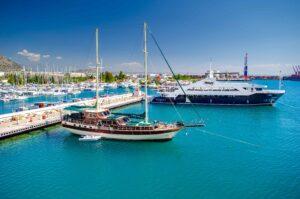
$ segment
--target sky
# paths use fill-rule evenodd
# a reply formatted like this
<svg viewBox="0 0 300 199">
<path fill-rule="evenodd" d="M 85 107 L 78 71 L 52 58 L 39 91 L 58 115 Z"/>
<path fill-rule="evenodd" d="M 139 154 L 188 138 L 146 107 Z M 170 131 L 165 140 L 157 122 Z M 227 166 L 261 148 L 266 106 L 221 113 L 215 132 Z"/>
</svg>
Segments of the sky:
<svg viewBox="0 0 300 199">
<path fill-rule="evenodd" d="M 211 61 L 213 69 L 223 71 L 236 71 L 242 73 L 245 53 L 248 53 L 249 74 L 272 75 L 292 73 L 292 65 L 300 65 L 300 1 L 294 0 L 237 0 L 220 1 L 212 0 L 181 1 L 175 0 L 146 0 L 136 1 L 114 0 L 103 1 L 75 0 L 52 1 L 48 0 L 10 1 L 0 0 L 0 54 L 6 56 L 19 63 L 35 70 L 47 70 L 51 67 L 57 70 L 65 71 L 69 69 L 82 69 L 95 65 L 95 27 L 100 29 L 100 56 L 103 61 L 103 70 L 133 72 L 143 72 L 143 23 L 147 22 L 149 28 L 156 38 L 175 72 L 189 74 L 201 74 L 208 70 Z M 161 73 L 169 71 L 152 40 L 148 36 L 149 66 L 149 71 L 153 73 Z"/>
</svg>

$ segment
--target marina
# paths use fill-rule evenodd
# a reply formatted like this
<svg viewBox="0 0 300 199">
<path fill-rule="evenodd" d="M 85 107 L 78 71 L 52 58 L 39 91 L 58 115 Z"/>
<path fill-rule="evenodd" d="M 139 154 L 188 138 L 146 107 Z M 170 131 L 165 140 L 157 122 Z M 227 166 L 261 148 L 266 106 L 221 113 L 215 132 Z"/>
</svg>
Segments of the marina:
<svg viewBox="0 0 300 199">
<path fill-rule="evenodd" d="M 215 79 L 211 69 L 205 77 L 195 79 L 188 76 L 188 80 L 174 78 L 175 74 L 162 77 L 158 75 L 147 81 L 147 73 L 137 78 L 132 76 L 125 80 L 116 82 L 99 82 L 97 71 L 96 78 L 79 83 L 57 84 L 30 84 L 19 86 L 8 84 L 1 84 L 0 121 L 0 171 L 8 171 L 0 174 L 1 183 L 0 193 L 9 198 L 33 198 L 37 197 L 56 198 L 58 192 L 62 198 L 72 198 L 74 189 L 79 190 L 80 198 L 94 198 L 98 196 L 119 198 L 120 194 L 114 190 L 118 186 L 128 197 L 148 198 L 192 198 L 242 198 L 246 195 L 251 198 L 284 198 L 298 198 L 299 171 L 293 168 L 300 168 L 299 126 L 300 122 L 298 117 L 300 88 L 296 81 L 266 80 L 253 80 L 240 77 L 233 79 L 223 78 Z M 248 99 L 237 100 L 241 94 L 245 96 L 256 94 L 264 95 L 259 104 L 265 100 L 267 106 L 259 106 Z M 157 97 L 167 98 L 167 92 L 171 98 L 178 94 L 186 96 L 183 101 L 178 101 L 178 96 L 162 103 L 154 103 Z M 207 96 L 206 103 L 200 103 L 191 96 Z M 217 96 L 230 96 L 236 100 L 218 101 Z M 239 106 L 218 106 L 226 104 Z M 159 143 L 154 141 L 169 141 Z M 245 104 L 253 106 L 240 106 Z"/>
<path fill-rule="evenodd" d="M 7 199 L 78 199 L 236 199 L 300 199 L 300 59 L 299 55 L 300 33 L 300 2 L 294 0 L 236 1 L 104 1 L 16 1 L 1 1 L 0 24 L 0 85 L 0 198 Z"/>
<path fill-rule="evenodd" d="M 197 110 L 205 117 L 206 126 L 202 128 L 182 131 L 170 142 L 155 143 L 143 142 L 124 142 L 104 140 L 90 141 L 78 141 L 79 137 L 74 135 L 60 125 L 1 140 L 0 145 L 0 171 L 10 170 L 1 174 L 2 183 L 0 187 L 0 192 L 9 197 L 16 197 L 20 195 L 34 198 L 38 195 L 42 197 L 54 198 L 56 194 L 52 190 L 60 190 L 61 197 L 73 197 L 72 191 L 90 188 L 89 192 L 78 191 L 82 197 L 88 198 L 98 194 L 104 195 L 105 190 L 109 192 L 110 197 L 118 197 L 120 193 L 115 191 L 114 187 L 126 182 L 131 186 L 139 186 L 138 190 L 122 186 L 120 191 L 132 197 L 138 196 L 143 197 L 150 194 L 154 197 L 178 198 L 208 196 L 220 198 L 233 195 L 237 198 L 250 193 L 250 196 L 262 198 L 272 195 L 276 198 L 286 197 L 297 198 L 299 190 L 292 187 L 298 186 L 298 170 L 294 169 L 299 167 L 299 127 L 300 122 L 298 114 L 300 105 L 298 100 L 300 85 L 296 82 L 286 81 L 284 87 L 287 93 L 273 106 L 245 107 L 228 107 L 196 106 Z M 178 117 L 176 112 L 172 107 L 158 104 L 149 104 L 149 117 L 155 120 L 163 120 L 167 122 L 177 121 Z M 182 114 L 184 121 L 192 121 L 195 117 L 191 106 L 180 106 L 176 107 Z M 138 103 L 123 107 L 120 111 L 126 113 L 142 113 L 144 108 L 141 104 Z M 278 88 L 278 80 L 263 81 L 259 80 L 254 83 L 269 85 L 268 88 Z M 189 185 L 183 189 L 175 189 L 171 192 L 167 191 L 175 186 L 183 186 L 182 181 Z M 222 184 L 225 180 L 227 189 L 221 188 L 216 191 L 216 186 Z M 135 180 L 128 182 L 128 178 Z"/>
</svg>

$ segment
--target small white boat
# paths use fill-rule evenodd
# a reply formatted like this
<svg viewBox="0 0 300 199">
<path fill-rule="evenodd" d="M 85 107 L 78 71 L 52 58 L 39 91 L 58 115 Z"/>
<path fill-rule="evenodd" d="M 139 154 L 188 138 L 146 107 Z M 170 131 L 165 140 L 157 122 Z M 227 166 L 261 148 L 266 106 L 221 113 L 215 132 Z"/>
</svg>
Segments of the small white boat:
<svg viewBox="0 0 300 199">
<path fill-rule="evenodd" d="M 129 84 L 124 82 L 120 83 L 118 85 L 119 88 L 128 88 L 129 86 Z"/>
<path fill-rule="evenodd" d="M 6 97 L 2 98 L 1 97 L 0 101 L 7 102 L 11 101 L 11 99 Z"/>
<path fill-rule="evenodd" d="M 0 101 L 7 102 L 14 100 L 14 96 L 10 95 L 4 95 L 1 99 L 0 97 Z"/>
<path fill-rule="evenodd" d="M 118 87 L 117 83 L 109 83 L 110 84 L 106 84 L 104 87 L 104 89 L 116 89 Z"/>
<path fill-rule="evenodd" d="M 28 98 L 27 96 L 23 95 L 18 95 L 20 96 L 15 96 L 15 99 L 18 100 L 24 100 Z"/>
<path fill-rule="evenodd" d="M 19 112 L 29 110 L 29 108 L 24 106 L 18 108 L 14 111 Z"/>
<path fill-rule="evenodd" d="M 102 136 L 90 135 L 86 135 L 81 137 L 80 136 L 79 141 L 96 141 L 102 138 L 100 137 Z"/>
<path fill-rule="evenodd" d="M 134 89 L 139 87 L 140 86 L 136 83 L 129 83 L 128 86 L 129 88 Z"/>
<path fill-rule="evenodd" d="M 157 89 L 157 87 L 156 83 L 152 83 L 148 85 L 148 88 L 155 89 Z"/>
</svg>

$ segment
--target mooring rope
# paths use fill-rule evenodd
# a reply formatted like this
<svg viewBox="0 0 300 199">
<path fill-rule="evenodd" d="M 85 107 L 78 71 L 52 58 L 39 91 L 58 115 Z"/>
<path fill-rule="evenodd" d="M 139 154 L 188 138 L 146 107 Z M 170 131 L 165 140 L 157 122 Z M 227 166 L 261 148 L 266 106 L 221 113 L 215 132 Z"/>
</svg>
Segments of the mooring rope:
<svg viewBox="0 0 300 199">
<path fill-rule="evenodd" d="M 223 138 L 229 140 L 240 143 L 248 145 L 255 147 L 259 147 L 261 146 L 245 141 L 240 139 L 228 137 L 223 135 L 211 132 L 201 129 L 198 130 L 202 132 L 202 133 L 214 136 Z"/>
</svg>

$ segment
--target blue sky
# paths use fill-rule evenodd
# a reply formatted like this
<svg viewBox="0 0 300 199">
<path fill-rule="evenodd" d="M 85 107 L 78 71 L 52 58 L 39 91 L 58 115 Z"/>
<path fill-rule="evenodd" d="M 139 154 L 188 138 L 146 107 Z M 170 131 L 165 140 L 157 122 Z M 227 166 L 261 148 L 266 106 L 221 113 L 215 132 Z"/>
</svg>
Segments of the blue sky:
<svg viewBox="0 0 300 199">
<path fill-rule="evenodd" d="M 151 30 L 156 36 L 167 57 L 176 72 L 191 73 L 202 73 L 209 68 L 210 59 L 212 59 L 213 68 L 223 71 L 242 71 L 244 53 L 249 52 L 249 74 L 277 74 L 281 70 L 285 73 L 291 73 L 291 65 L 300 64 L 300 2 L 295 0 L 269 1 L 254 0 L 226 1 L 179 1 L 175 0 L 153 1 L 90 1 L 86 0 L 42 1 L 1 1 L 0 14 L 0 53 L 34 69 L 38 64 L 41 71 L 45 64 L 58 66 L 62 70 L 67 67 L 84 68 L 95 63 L 94 36 L 95 28 L 100 27 L 100 51 L 105 70 L 122 70 L 131 72 L 142 71 L 142 25 L 145 20 L 148 24 Z M 164 72 L 168 70 L 149 36 L 150 72 Z"/>
</svg>

